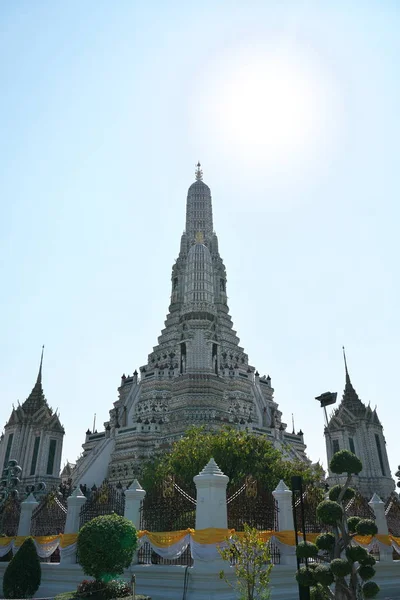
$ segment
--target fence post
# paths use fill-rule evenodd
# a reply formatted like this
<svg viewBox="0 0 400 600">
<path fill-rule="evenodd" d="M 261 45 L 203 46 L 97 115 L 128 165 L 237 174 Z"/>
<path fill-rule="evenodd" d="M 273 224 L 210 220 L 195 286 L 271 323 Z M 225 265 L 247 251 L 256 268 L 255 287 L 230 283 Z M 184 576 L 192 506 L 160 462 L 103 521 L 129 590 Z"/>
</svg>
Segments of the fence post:
<svg viewBox="0 0 400 600">
<path fill-rule="evenodd" d="M 79 486 L 78 486 L 67 499 L 67 504 L 68 506 L 66 523 L 64 531 L 65 534 L 73 534 L 79 532 L 79 528 L 80 512 L 87 499 L 83 494 Z M 61 562 L 68 564 L 72 564 L 76 563 L 76 549 L 70 552 L 66 549 L 64 549 L 61 555 Z"/>
<path fill-rule="evenodd" d="M 200 530 L 210 528 L 216 528 L 227 529 L 227 512 L 226 489 L 229 479 L 220 469 L 212 457 L 209 462 L 199 474 L 193 478 L 196 488 L 196 496 L 197 500 L 196 509 L 196 522 L 195 526 L 196 530 Z M 205 559 L 195 558 L 194 563 L 194 567 L 206 568 L 209 571 L 218 571 L 227 567 L 217 551 Z"/>
<path fill-rule="evenodd" d="M 140 526 L 140 511 L 141 501 L 145 498 L 146 492 L 136 478 L 132 483 L 129 488 L 125 490 L 125 507 L 124 516 L 132 522 L 139 532 Z"/>
<path fill-rule="evenodd" d="M 292 505 L 292 492 L 284 482 L 282 479 L 280 481 L 276 488 L 272 493 L 278 505 L 278 531 L 294 531 L 294 527 Z M 296 551 L 295 546 L 290 546 L 280 545 L 281 557 L 281 564 L 296 566 Z"/>
<path fill-rule="evenodd" d="M 129 488 L 125 490 L 125 505 L 124 516 L 132 522 L 138 532 L 140 528 L 140 511 L 141 503 L 145 496 L 146 492 L 136 478 L 132 483 Z M 132 564 L 137 564 L 138 560 L 138 552 L 135 552 L 132 560 Z"/>
<path fill-rule="evenodd" d="M 17 534 L 19 536 L 30 536 L 32 514 L 35 508 L 38 506 L 39 502 L 34 497 L 33 493 L 30 493 L 26 500 L 21 503 L 21 510 Z"/>
<path fill-rule="evenodd" d="M 385 504 L 375 492 L 368 504 L 372 509 L 375 515 L 376 523 L 378 530 L 378 534 L 388 535 L 389 531 L 385 514 Z M 380 562 L 392 562 L 393 558 L 393 552 L 392 547 L 383 544 L 379 544 Z"/>
</svg>

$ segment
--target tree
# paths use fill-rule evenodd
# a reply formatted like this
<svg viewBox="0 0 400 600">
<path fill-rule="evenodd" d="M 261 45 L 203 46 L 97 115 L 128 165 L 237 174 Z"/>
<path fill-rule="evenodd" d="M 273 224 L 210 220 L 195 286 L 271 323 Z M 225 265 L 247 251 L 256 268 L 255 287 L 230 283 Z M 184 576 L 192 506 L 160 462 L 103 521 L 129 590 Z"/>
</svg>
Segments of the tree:
<svg viewBox="0 0 400 600">
<path fill-rule="evenodd" d="M 85 574 L 93 577 L 98 581 L 106 582 L 113 579 L 117 575 L 122 574 L 125 568 L 129 566 L 137 546 L 137 533 L 133 523 L 124 517 L 114 514 L 97 517 L 85 524 L 79 532 L 77 546 L 79 561 Z"/>
<path fill-rule="evenodd" d="M 257 529 L 252 528 L 245 524 L 244 531 L 242 535 L 235 534 L 229 539 L 227 547 L 218 549 L 221 556 L 224 560 L 229 562 L 233 561 L 233 567 L 236 579 L 234 583 L 229 580 L 223 570 L 220 573 L 220 578 L 225 580 L 239 595 L 240 600 L 268 600 L 270 593 L 268 588 L 272 566 L 270 559 L 270 551 L 269 544 L 261 540 Z"/>
<path fill-rule="evenodd" d="M 301 542 L 296 549 L 297 556 L 302 559 L 309 559 L 315 557 L 320 549 L 328 554 L 327 565 L 312 563 L 302 567 L 296 572 L 296 578 L 299 584 L 310 588 L 312 600 L 324 600 L 328 599 L 343 600 L 359 600 L 375 597 L 379 591 L 379 585 L 369 580 L 376 574 L 373 566 L 376 561 L 363 547 L 350 545 L 355 535 L 373 535 L 377 534 L 377 528 L 373 520 L 356 517 L 347 518 L 344 505 L 356 494 L 350 486 L 352 475 L 357 474 L 362 470 L 362 462 L 353 454 L 345 449 L 334 454 L 330 464 L 330 470 L 337 474 L 347 473 L 347 478 L 345 484 L 332 487 L 329 492 L 329 498 L 321 502 L 317 508 L 317 516 L 323 523 L 332 527 L 334 533 L 323 533 L 318 536 L 315 544 Z M 329 588 L 334 583 L 334 592 Z"/>
<path fill-rule="evenodd" d="M 41 581 L 41 568 L 35 545 L 32 537 L 27 537 L 20 548 L 9 563 L 4 574 L 3 581 L 3 594 L 5 598 L 29 598 L 33 596 L 39 588 Z"/>
<path fill-rule="evenodd" d="M 141 475 L 141 482 L 146 491 L 150 492 L 167 477 L 172 475 L 177 477 L 182 486 L 190 487 L 193 481 L 193 477 L 199 473 L 209 461 L 213 457 L 223 472 L 229 476 L 231 485 L 241 483 L 246 476 L 251 475 L 268 489 L 274 489 L 281 479 L 289 482 L 292 475 L 302 475 L 305 483 L 320 481 L 323 472 L 321 467 L 311 466 L 300 460 L 286 460 L 282 452 L 274 448 L 272 444 L 263 436 L 256 435 L 248 431 L 226 426 L 216 430 L 208 430 L 202 426 L 189 428 L 184 437 L 173 444 L 171 448 L 144 464 Z"/>
</svg>

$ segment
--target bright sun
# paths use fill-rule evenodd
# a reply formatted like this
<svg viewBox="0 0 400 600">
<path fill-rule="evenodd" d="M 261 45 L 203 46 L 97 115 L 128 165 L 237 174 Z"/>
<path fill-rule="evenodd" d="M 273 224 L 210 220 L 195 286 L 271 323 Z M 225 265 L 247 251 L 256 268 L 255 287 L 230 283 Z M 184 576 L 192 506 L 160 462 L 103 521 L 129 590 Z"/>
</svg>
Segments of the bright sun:
<svg viewBox="0 0 400 600">
<path fill-rule="evenodd" d="M 194 119 L 198 135 L 206 129 L 220 152 L 250 163 L 262 162 L 278 168 L 294 160 L 303 162 L 320 150 L 322 145 L 330 140 L 337 124 L 337 109 L 333 109 L 335 93 L 333 82 L 311 61 L 299 56 L 268 51 L 248 50 L 234 56 L 226 56 L 205 72 L 193 98 L 192 109 L 197 113 Z"/>
</svg>

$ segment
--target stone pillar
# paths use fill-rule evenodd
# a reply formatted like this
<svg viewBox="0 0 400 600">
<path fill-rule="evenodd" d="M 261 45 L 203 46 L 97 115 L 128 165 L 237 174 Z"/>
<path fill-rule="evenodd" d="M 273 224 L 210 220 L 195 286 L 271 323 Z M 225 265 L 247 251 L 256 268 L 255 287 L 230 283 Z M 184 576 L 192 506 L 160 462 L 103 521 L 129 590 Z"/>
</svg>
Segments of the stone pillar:
<svg viewBox="0 0 400 600">
<path fill-rule="evenodd" d="M 388 529 L 387 522 L 385 514 L 385 504 L 375 492 L 368 504 L 372 509 L 375 515 L 375 519 L 376 525 L 378 529 L 378 534 L 388 535 Z M 380 562 L 392 562 L 393 558 L 393 551 L 391 546 L 387 546 L 379 543 L 380 555 Z"/>
<path fill-rule="evenodd" d="M 87 499 L 83 494 L 79 485 L 67 499 L 67 504 L 68 506 L 66 523 L 64 533 L 67 534 L 71 534 L 78 533 L 79 531 L 80 512 Z M 64 554 L 61 559 L 61 562 L 65 564 L 76 564 L 76 551 L 69 554 Z"/>
<path fill-rule="evenodd" d="M 278 531 L 294 531 L 294 526 L 292 504 L 292 492 L 282 480 L 281 480 L 276 488 L 272 493 L 278 505 Z M 295 546 L 281 546 L 280 550 L 281 552 L 281 564 L 285 564 L 294 566 L 297 564 Z"/>
<path fill-rule="evenodd" d="M 227 514 L 226 489 L 229 478 L 220 469 L 212 457 L 209 462 L 199 474 L 193 478 L 196 486 L 197 497 L 196 514 L 196 522 L 195 526 L 196 530 L 200 530 L 208 528 L 218 528 L 227 529 Z M 214 555 L 207 560 L 201 560 L 196 558 L 194 562 L 194 568 L 202 571 L 204 570 L 215 573 L 221 570 L 227 570 L 227 566 L 216 550 Z"/>
<path fill-rule="evenodd" d="M 124 516 L 131 521 L 137 530 L 138 532 L 140 528 L 140 511 L 141 501 L 145 498 L 146 492 L 141 486 L 139 482 L 135 479 L 127 490 L 125 490 L 125 509 Z M 138 556 L 136 551 L 132 560 L 132 564 L 138 564 Z"/>
<path fill-rule="evenodd" d="M 213 458 L 211 458 L 209 462 L 199 474 L 193 478 L 196 486 L 197 495 L 196 518 L 196 529 L 215 528 L 227 528 L 227 516 L 226 489 L 229 477 L 223 474 Z"/>
<path fill-rule="evenodd" d="M 38 506 L 39 502 L 34 497 L 33 493 L 30 493 L 26 500 L 21 503 L 21 510 L 19 522 L 17 536 L 29 536 L 31 529 L 31 521 L 33 510 Z"/>
<path fill-rule="evenodd" d="M 140 509 L 141 501 L 145 498 L 146 492 L 141 486 L 139 482 L 135 479 L 130 486 L 125 492 L 125 509 L 124 516 L 132 522 L 138 531 L 140 527 Z"/>
</svg>

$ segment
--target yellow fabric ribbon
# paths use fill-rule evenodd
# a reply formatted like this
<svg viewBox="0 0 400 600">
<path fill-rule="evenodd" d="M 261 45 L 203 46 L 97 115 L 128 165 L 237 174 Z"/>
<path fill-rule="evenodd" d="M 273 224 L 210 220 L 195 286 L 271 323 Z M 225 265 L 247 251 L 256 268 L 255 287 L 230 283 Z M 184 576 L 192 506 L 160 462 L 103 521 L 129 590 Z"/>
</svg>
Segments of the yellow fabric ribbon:
<svg viewBox="0 0 400 600">
<path fill-rule="evenodd" d="M 72 534 L 61 534 L 60 539 L 60 546 L 61 548 L 65 548 L 74 544 L 77 542 L 78 535 L 79 534 L 76 533 Z"/>
<path fill-rule="evenodd" d="M 184 530 L 169 532 L 153 532 L 143 531 L 139 532 L 139 538 L 145 536 L 149 539 L 150 543 L 155 546 L 161 548 L 165 548 L 171 546 L 176 543 L 182 540 L 186 535 L 190 534 L 194 530 L 188 529 Z"/>
<path fill-rule="evenodd" d="M 6 546 L 11 543 L 14 538 L 15 537 L 0 537 L 0 546 Z"/>
<path fill-rule="evenodd" d="M 201 544 L 214 544 L 221 543 L 231 536 L 236 531 L 233 529 L 206 528 L 208 529 L 196 530 L 191 530 L 191 536 L 194 542 Z"/>
</svg>

